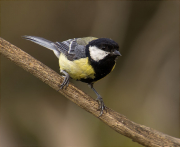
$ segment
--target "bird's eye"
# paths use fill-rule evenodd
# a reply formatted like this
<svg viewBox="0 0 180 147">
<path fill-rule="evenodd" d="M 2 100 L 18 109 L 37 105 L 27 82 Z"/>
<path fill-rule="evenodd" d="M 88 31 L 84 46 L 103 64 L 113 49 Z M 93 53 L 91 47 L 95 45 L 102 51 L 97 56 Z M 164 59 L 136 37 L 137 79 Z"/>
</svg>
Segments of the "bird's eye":
<svg viewBox="0 0 180 147">
<path fill-rule="evenodd" d="M 103 45 L 102 50 L 105 50 L 107 48 L 104 46 Z"/>
</svg>

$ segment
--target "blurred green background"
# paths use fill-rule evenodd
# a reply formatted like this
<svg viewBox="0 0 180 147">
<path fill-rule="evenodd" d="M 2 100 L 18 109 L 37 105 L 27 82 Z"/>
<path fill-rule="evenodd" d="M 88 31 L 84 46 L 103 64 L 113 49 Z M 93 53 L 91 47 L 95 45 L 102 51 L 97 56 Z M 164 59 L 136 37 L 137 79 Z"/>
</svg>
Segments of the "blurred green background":
<svg viewBox="0 0 180 147">
<path fill-rule="evenodd" d="M 176 137 L 180 137 L 179 102 L 179 1 L 5 1 L 1 2 L 1 37 L 20 48 L 51 68 L 59 73 L 59 68 L 58 61 L 53 52 L 29 41 L 23 40 L 20 36 L 27 35 L 32 35 L 42 37 L 52 41 L 63 41 L 72 38 L 89 36 L 113 38 L 119 45 L 122 56 L 117 61 L 117 65 L 113 72 L 105 78 L 94 85 L 103 98 L 106 106 L 126 116 L 134 122 L 150 127 L 167 134 Z M 140 147 L 140 145 L 114 131 L 98 119 L 82 109 L 36 78 L 1 55 L 1 93 L 0 146 L 5 147 L 19 147 L 23 146 L 50 147 L 125 147 L 127 146 Z M 92 90 L 84 83 L 71 80 L 71 82 L 94 98 L 96 97 Z"/>
</svg>

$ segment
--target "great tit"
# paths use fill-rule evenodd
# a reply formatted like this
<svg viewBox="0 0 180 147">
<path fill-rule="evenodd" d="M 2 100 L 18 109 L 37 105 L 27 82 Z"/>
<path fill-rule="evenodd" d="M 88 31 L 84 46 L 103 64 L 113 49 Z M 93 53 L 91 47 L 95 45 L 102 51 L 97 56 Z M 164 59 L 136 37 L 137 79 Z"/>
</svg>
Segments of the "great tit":
<svg viewBox="0 0 180 147">
<path fill-rule="evenodd" d="M 69 78 L 71 77 L 72 79 L 88 83 L 97 96 L 97 99 L 96 99 L 99 103 L 100 117 L 103 113 L 103 109 L 104 111 L 107 107 L 105 106 L 102 98 L 98 93 L 93 87 L 93 84 L 107 75 L 114 69 L 116 62 L 116 58 L 121 55 L 119 51 L 119 47 L 117 43 L 111 39 L 105 38 L 86 37 L 82 38 L 77 38 L 71 39 L 61 42 L 52 42 L 43 38 L 39 37 L 31 36 L 23 36 L 23 38 L 31 41 L 49 49 L 53 51 L 56 56 L 59 60 L 60 71 L 65 77 L 63 82 L 60 86 L 60 90 L 61 89 L 69 84 Z"/>
</svg>

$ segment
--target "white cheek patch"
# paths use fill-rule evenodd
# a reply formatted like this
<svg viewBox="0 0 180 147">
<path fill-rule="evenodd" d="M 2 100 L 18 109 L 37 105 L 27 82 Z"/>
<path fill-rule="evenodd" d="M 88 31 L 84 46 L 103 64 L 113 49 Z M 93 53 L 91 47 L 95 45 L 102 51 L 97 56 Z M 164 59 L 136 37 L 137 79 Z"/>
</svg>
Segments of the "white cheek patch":
<svg viewBox="0 0 180 147">
<path fill-rule="evenodd" d="M 89 49 L 90 54 L 91 58 L 95 61 L 97 61 L 101 60 L 107 56 L 110 52 L 104 51 L 100 49 L 95 46 L 90 46 Z"/>
</svg>

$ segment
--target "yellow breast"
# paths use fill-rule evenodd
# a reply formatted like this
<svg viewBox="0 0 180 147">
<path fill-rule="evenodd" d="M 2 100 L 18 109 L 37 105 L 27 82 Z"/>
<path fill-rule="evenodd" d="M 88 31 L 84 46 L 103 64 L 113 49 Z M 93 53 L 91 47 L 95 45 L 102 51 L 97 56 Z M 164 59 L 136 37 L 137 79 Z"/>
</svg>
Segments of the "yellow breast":
<svg viewBox="0 0 180 147">
<path fill-rule="evenodd" d="M 69 61 L 64 54 L 61 53 L 59 58 L 59 62 L 60 70 L 63 70 L 67 72 L 70 76 L 72 78 L 76 80 L 85 79 L 89 78 L 93 79 L 95 78 L 94 74 L 95 74 L 94 70 L 91 65 L 88 64 L 88 60 L 87 56 L 86 58 L 78 59 L 80 60 Z"/>
</svg>

